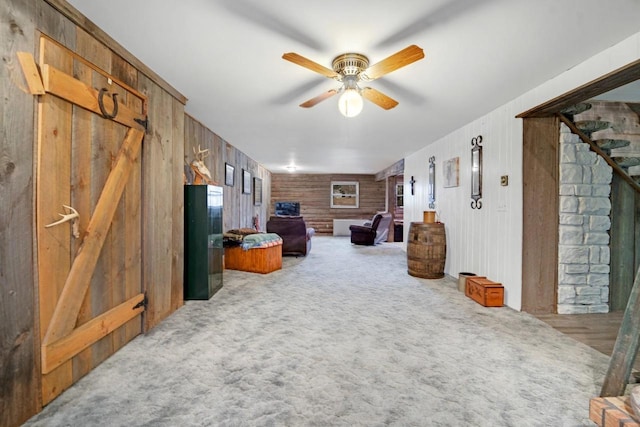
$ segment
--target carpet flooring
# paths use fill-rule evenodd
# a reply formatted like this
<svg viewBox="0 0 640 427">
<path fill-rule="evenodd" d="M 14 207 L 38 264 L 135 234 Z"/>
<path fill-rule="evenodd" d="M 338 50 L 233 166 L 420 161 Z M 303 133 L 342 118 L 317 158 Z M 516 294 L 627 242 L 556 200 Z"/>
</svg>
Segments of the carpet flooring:
<svg viewBox="0 0 640 427">
<path fill-rule="evenodd" d="M 507 308 L 484 308 L 458 292 L 455 279 L 425 280 L 407 275 L 406 254 L 398 244 L 385 243 L 375 247 L 352 246 L 347 238 L 315 236 L 311 253 L 306 258 L 283 258 L 283 269 L 266 275 L 225 270 L 223 288 L 209 301 L 186 301 L 185 306 L 147 334 L 138 337 L 74 385 L 25 424 L 29 426 L 473 426 L 593 426 L 588 417 L 589 398 L 598 395 L 607 367 L 608 357 L 564 335 L 530 315 Z"/>
</svg>

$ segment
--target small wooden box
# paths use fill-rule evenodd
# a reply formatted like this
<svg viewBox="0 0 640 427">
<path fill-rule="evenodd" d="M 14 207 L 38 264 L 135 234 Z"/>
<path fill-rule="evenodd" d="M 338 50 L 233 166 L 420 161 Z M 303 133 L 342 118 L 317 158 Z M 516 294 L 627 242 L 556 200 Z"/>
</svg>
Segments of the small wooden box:
<svg viewBox="0 0 640 427">
<path fill-rule="evenodd" d="M 501 284 L 482 277 L 477 277 L 471 276 L 466 279 L 465 295 L 480 304 L 486 307 L 502 307 L 504 302 L 504 288 Z"/>
<path fill-rule="evenodd" d="M 589 412 L 589 419 L 601 427 L 640 427 L 638 420 L 628 402 L 628 396 L 623 396 L 619 397 L 599 397 L 590 399 Z"/>
</svg>

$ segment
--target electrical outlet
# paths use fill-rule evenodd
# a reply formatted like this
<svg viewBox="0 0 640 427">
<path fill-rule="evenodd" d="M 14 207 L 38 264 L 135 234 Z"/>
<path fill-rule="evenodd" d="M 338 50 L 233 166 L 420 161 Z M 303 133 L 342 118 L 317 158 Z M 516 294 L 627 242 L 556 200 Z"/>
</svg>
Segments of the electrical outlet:
<svg viewBox="0 0 640 427">
<path fill-rule="evenodd" d="M 501 186 L 508 186 L 508 175 L 504 175 L 500 177 L 500 182 Z"/>
</svg>

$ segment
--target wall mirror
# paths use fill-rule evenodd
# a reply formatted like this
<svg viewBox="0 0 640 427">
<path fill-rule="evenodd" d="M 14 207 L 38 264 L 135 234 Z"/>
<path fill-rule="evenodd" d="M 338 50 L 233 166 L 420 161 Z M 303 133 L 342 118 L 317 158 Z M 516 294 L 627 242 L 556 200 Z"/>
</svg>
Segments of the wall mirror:
<svg viewBox="0 0 640 427">
<path fill-rule="evenodd" d="M 471 196 L 472 200 L 471 205 L 472 209 L 481 209 L 482 205 L 481 199 L 482 197 L 482 136 L 480 135 L 471 139 L 471 143 L 472 147 L 471 152 Z"/>
<path fill-rule="evenodd" d="M 435 157 L 433 156 L 429 158 L 428 179 L 427 191 L 428 199 L 428 205 L 429 209 L 435 209 Z"/>
</svg>

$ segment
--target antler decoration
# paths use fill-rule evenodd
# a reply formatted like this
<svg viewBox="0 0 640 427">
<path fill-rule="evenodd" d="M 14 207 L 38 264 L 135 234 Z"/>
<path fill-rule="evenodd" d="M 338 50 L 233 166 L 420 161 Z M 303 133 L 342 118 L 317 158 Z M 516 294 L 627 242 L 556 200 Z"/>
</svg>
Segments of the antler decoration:
<svg viewBox="0 0 640 427">
<path fill-rule="evenodd" d="M 209 149 L 207 149 L 201 150 L 200 146 L 199 144 L 197 152 L 194 146 L 193 150 L 197 160 L 199 161 L 203 161 L 209 154 Z"/>
<path fill-rule="evenodd" d="M 212 184 L 214 183 L 212 179 L 211 174 L 209 170 L 206 166 L 203 160 L 209 155 L 209 149 L 202 150 L 199 145 L 197 152 L 194 146 L 193 151 L 196 159 L 191 162 L 191 167 L 194 172 L 196 176 L 193 184 Z"/>
<path fill-rule="evenodd" d="M 45 228 L 49 228 L 72 220 L 72 232 L 75 239 L 80 237 L 78 225 L 79 214 L 72 206 L 62 205 L 66 210 L 70 212 L 66 214 L 58 213 L 63 218 L 55 222 L 45 225 Z"/>
</svg>

